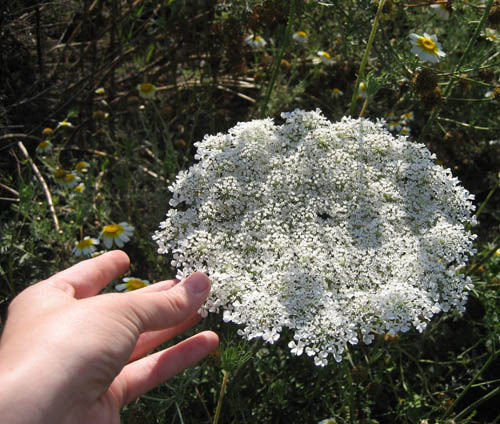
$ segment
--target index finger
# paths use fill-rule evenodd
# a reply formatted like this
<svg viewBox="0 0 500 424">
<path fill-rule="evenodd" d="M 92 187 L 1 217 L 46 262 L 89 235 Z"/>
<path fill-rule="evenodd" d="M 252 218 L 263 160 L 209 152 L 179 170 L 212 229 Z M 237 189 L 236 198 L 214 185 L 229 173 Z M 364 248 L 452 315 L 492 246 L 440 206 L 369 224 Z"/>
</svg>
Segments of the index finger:
<svg viewBox="0 0 500 424">
<path fill-rule="evenodd" d="M 85 260 L 71 267 L 56 274 L 45 282 L 64 291 L 77 299 L 85 298 L 93 296 L 97 294 L 110 282 L 124 273 L 128 268 L 130 264 L 130 260 L 125 252 L 118 250 L 114 250 L 103 254 L 95 258 Z"/>
</svg>

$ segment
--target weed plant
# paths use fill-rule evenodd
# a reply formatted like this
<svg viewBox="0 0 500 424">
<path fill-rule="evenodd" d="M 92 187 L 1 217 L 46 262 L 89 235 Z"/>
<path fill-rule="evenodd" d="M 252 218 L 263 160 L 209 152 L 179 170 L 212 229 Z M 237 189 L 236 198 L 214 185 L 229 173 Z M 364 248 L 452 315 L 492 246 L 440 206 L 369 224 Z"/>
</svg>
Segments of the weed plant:
<svg viewBox="0 0 500 424">
<path fill-rule="evenodd" d="M 193 163 L 193 144 L 208 133 L 224 132 L 240 121 L 269 116 L 278 118 L 281 111 L 320 108 L 332 122 L 346 115 L 386 119 L 390 130 L 425 144 L 477 199 L 477 254 L 464 271 L 476 282 L 464 314 L 442 314 L 421 334 L 413 332 L 378 337 L 372 345 L 348 347 L 344 360 L 319 369 L 306 357 L 292 357 L 284 341 L 271 346 L 240 341 L 235 327 L 212 314 L 199 325 L 219 332 L 223 342 L 219 350 L 198 366 L 188 370 L 123 409 L 123 423 L 317 423 L 328 418 L 337 423 L 491 423 L 500 422 L 500 215 L 499 211 L 500 131 L 500 2 L 491 0 L 449 1 L 355 0 L 317 1 L 115 0 L 41 1 L 9 0 L 0 4 L 0 254 L 1 296 L 2 306 L 25 287 L 83 259 L 74 253 L 75 243 L 88 237 L 97 239 L 106 225 L 128 222 L 136 231 L 123 248 L 132 259 L 130 275 L 153 282 L 174 276 L 169 260 L 158 255 L 151 237 L 168 208 L 169 186 L 176 174 Z M 412 52 L 411 33 L 438 40 L 444 54 L 435 64 Z"/>
</svg>

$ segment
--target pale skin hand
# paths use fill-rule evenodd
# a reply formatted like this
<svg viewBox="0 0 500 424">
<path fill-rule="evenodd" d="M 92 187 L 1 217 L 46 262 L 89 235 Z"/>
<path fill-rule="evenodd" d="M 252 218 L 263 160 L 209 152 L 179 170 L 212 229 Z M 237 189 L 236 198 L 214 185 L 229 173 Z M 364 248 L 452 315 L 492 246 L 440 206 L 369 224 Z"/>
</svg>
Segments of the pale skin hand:
<svg viewBox="0 0 500 424">
<path fill-rule="evenodd" d="M 142 357 L 162 343 L 187 329 L 199 320 L 197 312 L 210 291 L 209 279 L 203 274 L 195 273 L 183 282 L 164 281 L 132 292 L 97 295 L 105 285 L 122 274 L 130 264 L 126 254 L 120 251 L 112 251 L 96 258 L 82 262 L 26 289 L 11 302 L 0 343 L 0 415 L 5 423 L 120 423 L 119 412 L 122 406 L 200 360 L 217 347 L 219 339 L 215 333 L 208 331 L 201 332 L 165 350 Z"/>
</svg>

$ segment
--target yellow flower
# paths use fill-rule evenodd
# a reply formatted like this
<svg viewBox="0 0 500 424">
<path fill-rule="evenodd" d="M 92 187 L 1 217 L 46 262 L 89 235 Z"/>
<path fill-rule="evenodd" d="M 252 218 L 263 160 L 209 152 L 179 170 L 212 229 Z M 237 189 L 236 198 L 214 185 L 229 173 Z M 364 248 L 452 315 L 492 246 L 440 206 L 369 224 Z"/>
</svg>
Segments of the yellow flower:
<svg viewBox="0 0 500 424">
<path fill-rule="evenodd" d="M 295 41 L 302 43 L 307 43 L 308 41 L 308 36 L 306 32 L 302 31 L 298 31 L 294 33 L 292 37 Z"/>
<path fill-rule="evenodd" d="M 114 243 L 120 248 L 124 246 L 125 243 L 129 241 L 134 231 L 134 227 L 130 225 L 126 222 L 120 222 L 122 223 L 108 225 L 104 227 L 101 233 L 101 236 L 106 247 L 106 248 L 110 249 Z"/>
<path fill-rule="evenodd" d="M 92 256 L 93 253 L 97 250 L 95 246 L 99 244 L 99 240 L 88 237 L 85 237 L 84 239 L 80 241 L 75 243 L 75 247 L 73 249 L 73 254 L 77 256 Z"/>
<path fill-rule="evenodd" d="M 137 86 L 138 91 L 140 96 L 144 98 L 149 99 L 154 97 L 156 91 L 156 87 L 153 84 L 149 83 L 142 83 Z"/>
<path fill-rule="evenodd" d="M 440 58 L 447 55 L 441 50 L 442 46 L 437 40 L 437 36 L 435 34 L 431 36 L 425 32 L 423 36 L 413 33 L 409 35 L 412 46 L 412 52 L 418 55 L 421 60 L 430 62 L 431 63 L 435 63 L 439 62 Z"/>
<path fill-rule="evenodd" d="M 54 133 L 54 130 L 50 128 L 47 127 L 43 129 L 42 132 L 43 135 L 50 135 Z"/>
<path fill-rule="evenodd" d="M 123 283 L 115 286 L 115 290 L 120 291 L 131 291 L 139 289 L 146 286 L 150 285 L 150 281 L 132 277 L 127 277 L 122 279 Z"/>
<path fill-rule="evenodd" d="M 95 90 L 95 94 L 101 95 L 105 93 L 105 89 L 102 87 L 100 87 Z"/>
<path fill-rule="evenodd" d="M 50 140 L 45 140 L 38 144 L 38 145 L 36 148 L 36 153 L 45 153 L 51 150 L 53 146 Z"/>
</svg>

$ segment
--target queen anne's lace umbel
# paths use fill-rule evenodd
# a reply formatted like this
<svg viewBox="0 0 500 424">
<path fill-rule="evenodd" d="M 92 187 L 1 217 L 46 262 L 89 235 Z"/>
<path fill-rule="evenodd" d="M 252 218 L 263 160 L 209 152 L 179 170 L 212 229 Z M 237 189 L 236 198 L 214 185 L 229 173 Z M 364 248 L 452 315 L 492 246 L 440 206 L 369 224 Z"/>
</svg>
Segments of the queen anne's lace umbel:
<svg viewBox="0 0 500 424">
<path fill-rule="evenodd" d="M 340 361 L 346 343 L 357 344 L 359 338 L 370 344 L 375 334 L 403 332 L 413 327 L 422 332 L 434 314 L 452 309 L 463 310 L 472 281 L 458 272 L 473 251 L 474 236 L 465 228 L 474 221 L 472 197 L 449 172 L 434 162 L 435 157 L 424 146 L 390 134 L 380 122 L 343 118 L 341 122 L 331 123 L 318 111 L 295 111 L 281 115 L 287 122 L 278 126 L 270 118 L 237 124 L 226 134 L 207 136 L 196 145 L 198 162 L 187 171 L 180 172 L 172 187 L 171 208 L 154 237 L 161 253 L 172 252 L 180 280 L 195 271 L 206 271 L 212 280 L 212 291 L 201 313 L 223 310 L 223 319 L 243 326 L 239 333 L 248 339 L 259 337 L 270 343 L 276 342 L 285 326 L 294 334 L 289 346 L 294 355 L 311 355 L 317 365 L 325 366 L 329 355 Z"/>
</svg>

